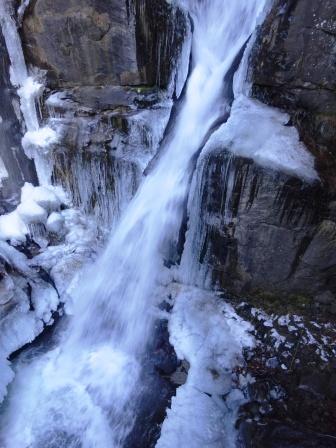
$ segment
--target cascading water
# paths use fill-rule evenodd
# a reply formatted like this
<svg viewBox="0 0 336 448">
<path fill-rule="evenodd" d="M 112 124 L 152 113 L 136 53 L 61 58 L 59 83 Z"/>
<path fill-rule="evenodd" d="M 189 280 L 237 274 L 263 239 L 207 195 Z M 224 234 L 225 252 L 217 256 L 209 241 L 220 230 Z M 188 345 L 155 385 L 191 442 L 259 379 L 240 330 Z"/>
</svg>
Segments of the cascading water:
<svg viewBox="0 0 336 448">
<path fill-rule="evenodd" d="M 224 80 L 235 58 L 253 30 L 264 2 L 259 0 L 192 0 L 183 2 L 194 20 L 194 32 L 192 52 L 192 71 L 189 79 L 185 98 L 175 125 L 155 167 L 145 179 L 116 229 L 103 255 L 83 276 L 82 284 L 76 295 L 74 316 L 57 348 L 43 356 L 18 367 L 18 375 L 11 392 L 1 426 L 0 439 L 6 448 L 17 447 L 121 447 L 132 426 L 136 411 L 132 404 L 141 391 L 139 380 L 142 358 L 150 337 L 155 306 L 157 302 L 156 291 L 167 255 L 167 248 L 177 234 L 182 221 L 182 205 L 186 197 L 194 158 L 211 128 L 230 107 L 223 94 L 225 90 Z"/>
</svg>

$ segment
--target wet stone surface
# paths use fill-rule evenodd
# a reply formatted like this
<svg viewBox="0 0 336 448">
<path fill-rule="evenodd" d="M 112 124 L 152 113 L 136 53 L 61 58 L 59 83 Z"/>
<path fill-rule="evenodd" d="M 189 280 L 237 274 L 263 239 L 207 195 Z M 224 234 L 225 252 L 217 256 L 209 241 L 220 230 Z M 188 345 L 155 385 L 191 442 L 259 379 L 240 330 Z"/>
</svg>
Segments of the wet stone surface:
<svg viewBox="0 0 336 448">
<path fill-rule="evenodd" d="M 244 368 L 237 373 L 252 376 L 248 388 L 248 402 L 241 407 L 237 425 L 240 433 L 240 446 L 250 448 L 332 448 L 336 447 L 336 433 L 335 429 L 336 409 L 336 364 L 335 360 L 336 318 L 327 312 L 327 308 L 315 304 L 299 303 L 292 305 L 283 303 L 279 306 L 267 304 L 255 301 L 255 303 L 235 303 L 236 312 L 254 325 L 255 347 L 252 351 L 246 351 L 244 355 L 246 364 Z"/>
</svg>

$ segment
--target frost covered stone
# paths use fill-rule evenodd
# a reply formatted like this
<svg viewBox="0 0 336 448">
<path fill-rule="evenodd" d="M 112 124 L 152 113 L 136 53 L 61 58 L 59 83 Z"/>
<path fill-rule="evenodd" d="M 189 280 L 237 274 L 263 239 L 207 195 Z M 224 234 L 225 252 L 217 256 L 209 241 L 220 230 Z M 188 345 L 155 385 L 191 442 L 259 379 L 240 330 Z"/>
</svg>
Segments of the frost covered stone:
<svg viewBox="0 0 336 448">
<path fill-rule="evenodd" d="M 71 288 L 71 284 L 79 268 L 89 259 L 96 240 L 96 230 L 90 222 L 82 216 L 79 211 L 68 209 L 60 211 L 60 205 L 66 201 L 64 192 L 58 187 L 35 187 L 27 182 L 22 189 L 21 202 L 14 212 L 0 216 L 0 266 L 2 277 L 0 284 L 0 329 L 0 403 L 6 393 L 8 383 L 13 379 L 14 375 L 7 360 L 9 355 L 26 344 L 34 340 L 43 330 L 44 326 L 53 323 L 53 314 L 58 308 L 61 302 L 65 303 Z M 52 247 L 48 240 L 40 253 L 31 259 L 7 242 L 14 244 L 26 242 L 26 237 L 30 232 L 30 224 L 44 224 L 49 232 L 59 233 L 58 244 Z M 51 279 L 55 282 L 56 288 L 39 275 L 40 267 L 49 274 Z"/>
<path fill-rule="evenodd" d="M 47 211 L 33 200 L 29 199 L 26 201 L 21 203 L 17 208 L 17 212 L 23 221 L 28 224 L 44 223 L 47 219 Z"/>
<path fill-rule="evenodd" d="M 49 232 L 58 233 L 62 230 L 64 222 L 64 218 L 61 213 L 54 212 L 49 215 L 46 225 L 46 228 Z"/>
</svg>

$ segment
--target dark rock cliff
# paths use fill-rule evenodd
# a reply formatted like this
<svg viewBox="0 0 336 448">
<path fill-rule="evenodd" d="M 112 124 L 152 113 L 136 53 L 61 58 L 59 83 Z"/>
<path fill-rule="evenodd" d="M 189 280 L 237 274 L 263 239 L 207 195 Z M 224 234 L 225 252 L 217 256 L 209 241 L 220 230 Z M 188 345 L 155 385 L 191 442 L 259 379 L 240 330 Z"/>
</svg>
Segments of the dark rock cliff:
<svg viewBox="0 0 336 448">
<path fill-rule="evenodd" d="M 101 0 L 83 0 L 79 3 L 75 0 L 33 0 L 27 11 L 22 30 L 23 41 L 28 61 L 32 64 L 48 71 L 48 83 L 51 88 L 70 87 L 81 85 L 87 86 L 108 85 L 143 85 L 167 87 L 170 79 L 176 56 L 185 36 L 185 18 L 181 10 L 170 5 L 163 0 L 113 0 L 108 2 Z"/>
<path fill-rule="evenodd" d="M 306 0 L 276 0 L 259 32 L 251 54 L 250 73 L 254 97 L 288 112 L 302 139 L 315 158 L 320 181 L 312 186 L 292 176 L 260 167 L 250 159 L 229 156 L 225 147 L 217 148 L 207 155 L 197 173 L 199 185 L 195 199 L 199 208 L 193 212 L 198 234 L 193 247 L 199 269 L 206 273 L 206 281 L 235 293 L 315 296 L 322 292 L 336 294 L 335 275 L 336 271 L 335 248 L 336 231 L 335 180 L 335 21 L 335 4 L 331 1 L 310 3 Z M 157 150 L 171 112 L 170 99 L 181 91 L 181 86 L 176 87 L 177 75 L 176 65 L 191 26 L 183 12 L 163 0 L 102 1 L 98 0 L 82 0 L 80 7 L 76 1 L 32 0 L 24 15 L 21 31 L 26 62 L 46 71 L 46 90 L 42 111 L 43 119 L 59 131 L 61 138 L 52 153 L 53 181 L 61 184 L 70 192 L 75 204 L 89 213 L 93 213 L 107 225 L 113 223 L 136 190 L 143 171 Z"/>
<path fill-rule="evenodd" d="M 326 197 L 319 184 L 311 185 L 285 174 L 260 167 L 250 159 L 234 156 L 220 148 L 209 153 L 202 162 L 201 173 L 202 182 L 200 189 L 199 205 L 203 219 L 198 229 L 195 247 L 199 250 L 197 257 L 211 277 L 212 282 L 237 293 L 248 293 L 261 294 L 265 292 L 274 294 L 304 294 L 313 295 L 322 290 L 329 289 L 336 293 L 335 270 L 336 261 L 335 224 L 324 216 Z"/>
</svg>

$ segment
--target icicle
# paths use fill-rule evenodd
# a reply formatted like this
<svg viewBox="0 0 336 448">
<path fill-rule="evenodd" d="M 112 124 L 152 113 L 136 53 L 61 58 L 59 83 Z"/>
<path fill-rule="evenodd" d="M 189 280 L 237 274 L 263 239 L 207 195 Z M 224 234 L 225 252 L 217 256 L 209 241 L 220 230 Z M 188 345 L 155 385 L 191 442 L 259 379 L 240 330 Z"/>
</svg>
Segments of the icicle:
<svg viewBox="0 0 336 448">
<path fill-rule="evenodd" d="M 44 88 L 42 84 L 33 77 L 29 76 L 24 57 L 20 37 L 17 29 L 17 25 L 13 17 L 13 12 L 9 0 L 3 0 L 0 4 L 0 20 L 2 29 L 11 63 L 10 72 L 12 85 L 17 88 L 17 92 L 20 98 L 20 105 L 26 127 L 27 132 L 23 139 L 23 147 L 28 157 L 34 159 L 39 180 L 42 185 L 46 185 L 50 183 L 50 179 L 51 173 L 50 168 L 50 164 L 46 155 L 50 146 L 57 141 L 57 135 L 55 131 L 48 127 L 40 128 L 36 107 L 36 103 Z"/>
</svg>

